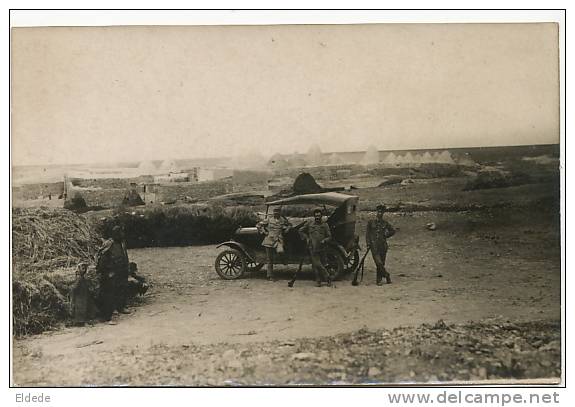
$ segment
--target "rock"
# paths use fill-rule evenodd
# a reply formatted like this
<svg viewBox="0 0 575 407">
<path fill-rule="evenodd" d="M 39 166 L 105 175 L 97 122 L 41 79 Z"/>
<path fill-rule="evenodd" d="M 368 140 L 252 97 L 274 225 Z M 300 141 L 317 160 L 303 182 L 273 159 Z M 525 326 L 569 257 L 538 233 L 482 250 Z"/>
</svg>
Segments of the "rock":
<svg viewBox="0 0 575 407">
<path fill-rule="evenodd" d="M 540 347 L 539 350 L 545 351 L 554 350 L 560 350 L 561 348 L 561 344 L 559 340 L 554 340 L 552 341 L 551 341 L 545 345 Z"/>
<path fill-rule="evenodd" d="M 437 228 L 437 227 L 435 223 L 431 222 L 426 224 L 426 228 L 431 231 L 435 231 Z"/>
<path fill-rule="evenodd" d="M 479 367 L 477 371 L 477 375 L 483 380 L 487 379 L 487 369 L 483 367 Z"/>
<path fill-rule="evenodd" d="M 378 187 L 382 187 L 396 184 L 400 184 L 403 180 L 403 178 L 399 176 L 395 176 L 391 175 L 393 176 L 388 176 L 383 178 L 383 180 L 379 183 Z"/>
<path fill-rule="evenodd" d="M 381 374 L 381 370 L 378 368 L 374 366 L 373 366 L 369 368 L 367 373 L 369 377 L 373 377 L 377 376 Z"/>
<path fill-rule="evenodd" d="M 439 319 L 432 327 L 432 329 L 448 329 L 448 327 L 444 320 L 443 319 Z"/>
<path fill-rule="evenodd" d="M 302 352 L 294 354 L 291 357 L 292 360 L 306 361 L 309 360 L 314 359 L 316 355 L 314 353 L 306 352 Z"/>
</svg>

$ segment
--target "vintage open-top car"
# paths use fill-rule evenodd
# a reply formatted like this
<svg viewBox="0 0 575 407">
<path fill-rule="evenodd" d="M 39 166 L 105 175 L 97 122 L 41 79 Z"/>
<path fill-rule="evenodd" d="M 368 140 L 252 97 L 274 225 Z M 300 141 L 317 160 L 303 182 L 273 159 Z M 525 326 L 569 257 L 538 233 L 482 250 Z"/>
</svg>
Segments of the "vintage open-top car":
<svg viewBox="0 0 575 407">
<path fill-rule="evenodd" d="M 281 199 L 267 203 L 265 217 L 272 216 L 270 207 L 284 207 L 291 208 L 295 205 L 323 207 L 325 213 L 329 212 L 327 206 L 332 208 L 327 220 L 333 238 L 327 245 L 326 253 L 322 261 L 330 274 L 337 279 L 354 270 L 359 261 L 359 254 L 358 237 L 355 233 L 356 215 L 359 197 L 333 192 L 322 193 L 301 195 Z M 224 279 L 236 279 L 241 277 L 246 273 L 260 270 L 267 261 L 266 251 L 262 244 L 265 235 L 256 227 L 240 227 L 231 239 L 217 246 L 226 248 L 216 257 L 215 268 L 219 276 Z M 287 217 L 293 226 L 284 236 L 284 252 L 274 255 L 274 264 L 312 264 L 306 244 L 298 234 L 306 219 Z"/>
</svg>

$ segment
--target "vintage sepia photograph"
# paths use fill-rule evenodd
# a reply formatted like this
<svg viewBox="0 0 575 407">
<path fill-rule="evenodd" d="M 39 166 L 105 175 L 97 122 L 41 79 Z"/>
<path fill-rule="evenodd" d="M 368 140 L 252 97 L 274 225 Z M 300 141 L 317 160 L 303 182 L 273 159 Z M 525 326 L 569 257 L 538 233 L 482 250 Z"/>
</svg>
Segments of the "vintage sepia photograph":
<svg viewBox="0 0 575 407">
<path fill-rule="evenodd" d="M 11 262 L 12 387 L 187 386 L 359 386 L 481 384 L 560 385 L 563 377 L 562 341 L 560 25 L 543 20 L 518 23 L 430 23 L 42 26 L 10 28 L 11 131 Z"/>
</svg>

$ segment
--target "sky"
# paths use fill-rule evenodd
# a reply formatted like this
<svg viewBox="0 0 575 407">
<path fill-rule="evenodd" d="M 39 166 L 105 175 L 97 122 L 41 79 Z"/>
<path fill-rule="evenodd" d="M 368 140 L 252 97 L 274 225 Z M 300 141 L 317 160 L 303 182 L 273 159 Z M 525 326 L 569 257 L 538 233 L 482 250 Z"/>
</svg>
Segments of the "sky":
<svg viewBox="0 0 575 407">
<path fill-rule="evenodd" d="M 380 150 L 559 143 L 559 75 L 558 26 L 550 24 L 407 24 L 246 26 L 14 28 L 12 32 L 11 78 L 12 104 L 11 127 L 13 165 L 63 164 L 189 158 L 303 152 L 317 144 L 324 152 L 365 150 L 371 145 Z"/>
</svg>

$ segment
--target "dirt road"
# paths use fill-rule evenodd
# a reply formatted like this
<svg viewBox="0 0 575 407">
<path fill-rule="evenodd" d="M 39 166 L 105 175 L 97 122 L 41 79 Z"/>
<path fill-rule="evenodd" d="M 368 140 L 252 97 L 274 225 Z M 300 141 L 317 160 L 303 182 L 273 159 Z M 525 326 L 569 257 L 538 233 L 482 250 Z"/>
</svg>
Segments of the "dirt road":
<svg viewBox="0 0 575 407">
<path fill-rule="evenodd" d="M 516 323 L 531 321 L 558 321 L 560 317 L 560 263 L 557 219 L 543 213 L 534 218 L 515 210 L 497 210 L 447 214 L 436 212 L 389 215 L 389 220 L 400 230 L 391 242 L 388 263 L 394 284 L 376 287 L 373 262 L 368 259 L 363 285 L 354 288 L 348 281 L 339 281 L 335 287 L 314 288 L 309 271 L 291 289 L 286 285 L 293 267 L 278 267 L 278 282 L 268 282 L 258 275 L 235 281 L 222 281 L 215 273 L 213 263 L 218 251 L 214 246 L 130 250 L 130 257 L 155 286 L 141 303 L 132 306 L 132 314 L 114 317 L 113 325 L 99 324 L 92 327 L 69 328 L 16 341 L 13 358 L 14 384 L 20 385 L 159 384 L 162 380 L 149 376 L 136 380 L 138 362 L 151 354 L 167 355 L 165 359 L 150 358 L 150 363 L 160 363 L 166 376 L 179 378 L 168 382 L 188 385 L 221 383 L 182 372 L 181 362 L 187 358 L 185 350 L 176 356 L 170 349 L 201 349 L 225 342 L 215 354 L 225 358 L 226 349 L 243 345 L 269 347 L 271 343 L 344 334 L 364 328 L 375 330 L 434 323 L 441 319 L 449 324 L 470 321 L 509 321 Z M 438 230 L 429 232 L 423 225 L 435 221 Z M 470 378 L 468 373 L 445 378 L 452 379 Z M 361 235 L 365 224 L 364 218 L 358 227 Z"/>
</svg>

